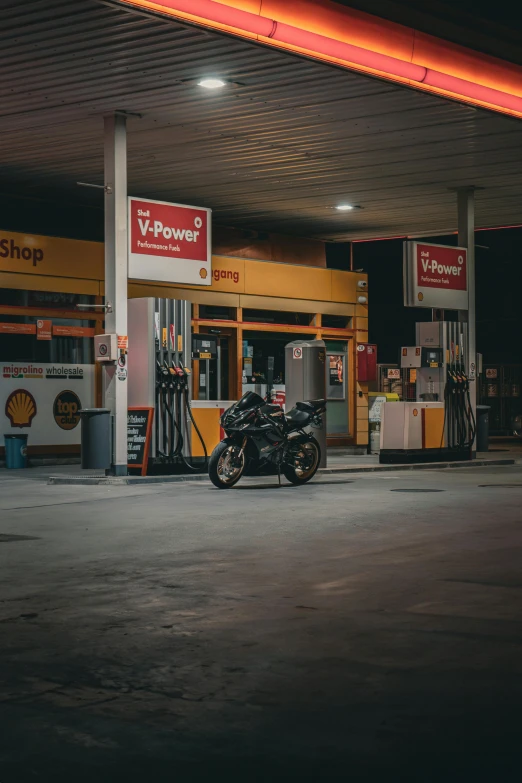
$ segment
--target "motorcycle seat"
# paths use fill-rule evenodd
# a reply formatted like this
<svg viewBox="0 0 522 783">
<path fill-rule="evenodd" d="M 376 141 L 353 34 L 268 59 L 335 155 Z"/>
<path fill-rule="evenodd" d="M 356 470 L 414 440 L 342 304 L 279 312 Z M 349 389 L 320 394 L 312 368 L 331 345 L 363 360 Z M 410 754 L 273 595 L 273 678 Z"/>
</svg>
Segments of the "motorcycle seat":
<svg viewBox="0 0 522 783">
<path fill-rule="evenodd" d="M 326 399 L 318 399 L 316 400 L 312 400 L 300 402 L 296 402 L 296 408 L 301 411 L 308 411 L 315 410 L 320 408 L 324 408 L 326 405 Z"/>
<path fill-rule="evenodd" d="M 296 429 L 309 423 L 310 417 L 310 413 L 304 410 L 299 410 L 297 406 L 292 408 L 289 412 L 285 414 L 285 417 L 290 429 Z"/>
</svg>

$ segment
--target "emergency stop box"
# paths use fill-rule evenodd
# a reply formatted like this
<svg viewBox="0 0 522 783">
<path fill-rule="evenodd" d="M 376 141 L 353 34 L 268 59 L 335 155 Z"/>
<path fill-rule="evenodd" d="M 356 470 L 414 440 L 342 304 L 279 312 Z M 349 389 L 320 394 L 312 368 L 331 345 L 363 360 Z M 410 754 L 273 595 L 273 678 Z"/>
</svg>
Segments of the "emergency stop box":
<svg viewBox="0 0 522 783">
<path fill-rule="evenodd" d="M 115 362 L 118 358 L 117 334 L 104 334 L 102 335 L 95 335 L 94 340 L 95 361 L 100 362 Z"/>
<path fill-rule="evenodd" d="M 362 343 L 357 344 L 357 380 L 360 382 L 371 382 L 377 380 L 377 348 L 376 344 Z"/>
</svg>

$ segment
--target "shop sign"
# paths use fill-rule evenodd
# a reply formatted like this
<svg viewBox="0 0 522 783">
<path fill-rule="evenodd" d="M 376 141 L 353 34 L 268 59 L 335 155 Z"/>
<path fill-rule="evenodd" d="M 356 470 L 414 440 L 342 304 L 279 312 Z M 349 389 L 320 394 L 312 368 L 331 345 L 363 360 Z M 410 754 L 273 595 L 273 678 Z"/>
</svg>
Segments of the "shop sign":
<svg viewBox="0 0 522 783">
<path fill-rule="evenodd" d="M 94 338 L 94 328 L 90 327 L 74 326 L 53 325 L 53 336 L 62 336 L 73 337 L 90 338 Z"/>
<path fill-rule="evenodd" d="M 104 248 L 102 243 L 29 234 L 0 230 L 0 271 L 78 278 L 84 280 L 101 280 L 104 276 Z M 42 304 L 47 303 L 65 305 L 74 303 L 77 294 L 63 293 L 30 292 L 29 297 L 30 303 Z M 70 264 L 73 257 L 75 264 Z"/>
<path fill-rule="evenodd" d="M 38 319 L 36 325 L 36 332 L 37 340 L 41 340 L 50 341 L 52 338 L 52 321 L 44 319 Z"/>
<path fill-rule="evenodd" d="M 62 445 L 80 443 L 79 411 L 81 407 L 94 407 L 94 365 L 56 364 L 36 364 L 20 362 L 8 362 L 4 363 L 0 361 L 2 372 L 0 376 L 0 423 L 4 428 L 0 431 L 6 434 L 15 434 L 22 428 L 28 427 L 29 445 Z"/>
<path fill-rule="evenodd" d="M 129 198 L 129 278 L 182 284 L 211 286 L 212 282 L 211 242 L 211 210 L 185 205 L 134 198 Z"/>
<path fill-rule="evenodd" d="M 23 241 L 19 242 L 12 236 L 10 237 L 0 237 L 0 258 L 18 261 L 22 260 L 30 263 L 34 267 L 44 259 L 44 250 L 40 247 L 34 246 L 33 242 L 27 242 L 27 237 L 23 237 Z"/>
<path fill-rule="evenodd" d="M 0 334 L 24 334 L 28 335 L 35 334 L 36 330 L 36 325 L 34 324 L 12 323 L 10 322 L 2 322 L 0 325 Z"/>
<path fill-rule="evenodd" d="M 417 242 L 404 242 L 403 276 L 404 280 L 404 306 L 448 309 L 453 310 L 468 310 L 467 250 L 463 248 Z"/>
</svg>

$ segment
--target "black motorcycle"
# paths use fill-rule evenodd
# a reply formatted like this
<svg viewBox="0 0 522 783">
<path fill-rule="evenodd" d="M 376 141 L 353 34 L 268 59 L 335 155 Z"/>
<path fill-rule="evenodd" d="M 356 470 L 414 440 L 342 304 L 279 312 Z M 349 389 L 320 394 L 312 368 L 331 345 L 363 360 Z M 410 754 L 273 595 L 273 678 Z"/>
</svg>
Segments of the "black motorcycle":
<svg viewBox="0 0 522 783">
<path fill-rule="evenodd" d="M 280 478 L 281 473 L 292 483 L 297 485 L 306 483 L 314 476 L 320 464 L 321 452 L 319 444 L 313 436 L 304 430 L 307 426 L 322 426 L 322 416 L 326 410 L 326 400 L 322 399 L 297 403 L 286 415 L 279 405 L 268 403 L 256 393 L 249 391 L 236 403 L 223 413 L 220 424 L 228 436 L 214 448 L 209 461 L 209 476 L 214 485 L 221 489 L 229 488 L 235 485 L 244 473 L 252 474 L 269 465 L 275 467 Z"/>
</svg>

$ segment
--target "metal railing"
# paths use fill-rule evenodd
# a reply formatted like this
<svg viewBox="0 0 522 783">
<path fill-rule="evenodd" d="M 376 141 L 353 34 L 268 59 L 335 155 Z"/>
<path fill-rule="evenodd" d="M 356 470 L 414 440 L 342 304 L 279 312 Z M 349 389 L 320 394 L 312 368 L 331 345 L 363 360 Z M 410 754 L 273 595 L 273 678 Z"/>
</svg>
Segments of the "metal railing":
<svg viewBox="0 0 522 783">
<path fill-rule="evenodd" d="M 415 390 L 415 371 L 410 369 L 402 369 L 396 364 L 378 364 L 378 378 L 376 391 L 383 393 L 397 393 L 402 401 L 415 401 L 416 397 Z"/>
</svg>

